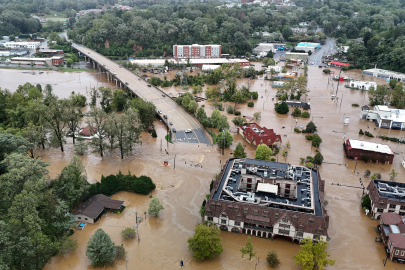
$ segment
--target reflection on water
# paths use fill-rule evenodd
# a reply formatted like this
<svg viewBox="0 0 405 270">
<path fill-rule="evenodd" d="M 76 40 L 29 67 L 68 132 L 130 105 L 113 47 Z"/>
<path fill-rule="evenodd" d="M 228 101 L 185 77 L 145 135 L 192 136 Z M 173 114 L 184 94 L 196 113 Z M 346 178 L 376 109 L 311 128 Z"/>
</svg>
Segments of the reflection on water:
<svg viewBox="0 0 405 270">
<path fill-rule="evenodd" d="M 124 200 L 127 207 L 121 215 L 111 214 L 104 215 L 96 224 L 90 224 L 82 231 L 76 231 L 72 237 L 80 242 L 78 249 L 67 257 L 57 255 L 44 269 L 92 269 L 85 253 L 86 243 L 98 228 L 103 228 L 117 245 L 123 244 L 128 253 L 126 261 L 121 261 L 106 269 L 178 269 L 181 258 L 189 269 L 254 269 L 256 260 L 249 261 L 241 258 L 240 247 L 246 244 L 247 235 L 222 232 L 224 252 L 213 260 L 198 262 L 193 259 L 186 240 L 193 235 L 194 227 L 201 219 L 198 212 L 202 201 L 208 193 L 209 183 L 220 167 L 220 161 L 226 161 L 239 140 L 245 145 L 249 157 L 254 157 L 254 149 L 239 135 L 235 135 L 234 144 L 221 155 L 215 146 L 181 143 L 167 144 L 164 139 L 166 128 L 156 119 L 157 139 L 146 133 L 142 134 L 142 145 L 138 145 L 130 155 L 122 161 L 115 151 L 102 158 L 91 153 L 82 157 L 90 182 L 95 182 L 103 175 L 116 174 L 120 169 L 124 174 L 129 170 L 132 174 L 150 176 L 158 187 L 152 194 L 161 200 L 165 208 L 158 217 L 147 217 L 139 226 L 140 243 L 136 240 L 124 241 L 119 234 L 125 227 L 135 227 L 135 211 L 143 215 L 151 199 L 147 196 L 123 192 L 115 194 L 114 199 Z M 332 81 L 316 67 L 309 67 L 309 90 L 307 101 L 311 102 L 311 115 L 323 141 L 319 149 L 324 157 L 324 161 L 333 164 L 323 164 L 321 170 L 322 178 L 326 180 L 325 198 L 328 202 L 327 210 L 330 217 L 330 245 L 328 249 L 336 263 L 331 269 L 381 269 L 385 256 L 382 244 L 374 242 L 376 235 L 374 227 L 379 223 L 366 217 L 360 207 L 362 190 L 329 185 L 336 182 L 360 187 L 359 179 L 367 169 L 380 172 L 385 180 L 392 169 L 400 173 L 397 181 L 402 181 L 403 170 L 401 163 L 405 146 L 383 141 L 400 154 L 394 158 L 394 164 L 356 163 L 345 158 L 342 143 L 345 130 L 347 138 L 383 143 L 377 136 L 382 134 L 397 137 L 404 136 L 404 131 L 377 129 L 374 123 L 359 119 L 360 109 L 350 105 L 357 102 L 360 106 L 368 103 L 367 92 L 347 89 L 341 83 L 338 88 L 339 102 L 331 101 Z M 317 153 L 304 136 L 293 132 L 295 121 L 291 115 L 275 115 L 273 98 L 278 91 L 261 78 L 250 81 L 251 91 L 259 91 L 259 98 L 252 109 L 245 104 L 239 104 L 238 108 L 243 115 L 252 116 L 254 112 L 261 112 L 261 119 L 258 123 L 282 135 L 283 145 L 288 141 L 292 144 L 285 162 L 296 164 L 300 162 L 300 158 Z M 26 82 L 46 84 L 51 83 L 57 96 L 66 97 L 73 91 L 85 94 L 90 87 L 101 85 L 115 87 L 106 81 L 106 77 L 93 72 L 49 72 L 39 75 L 30 75 L 17 70 L 1 70 L 1 88 L 15 90 L 18 85 Z M 260 261 L 256 269 L 267 269 L 265 258 L 268 251 L 273 249 L 278 252 L 281 263 L 279 269 L 300 269 L 295 266 L 292 256 L 299 251 L 299 246 L 284 239 L 269 240 L 253 237 L 252 241 Z M 72 144 L 69 140 L 64 154 L 56 148 L 40 152 L 41 158 L 52 162 L 49 168 L 52 177 L 56 176 L 74 155 Z M 348 71 L 343 74 L 356 79 L 385 83 L 377 78 L 363 77 L 360 71 Z M 365 137 L 358 134 L 360 128 L 371 132 L 376 138 Z M 385 269 L 400 269 L 402 265 L 388 261 Z M 163 89 L 172 94 L 185 91 L 179 87 Z M 297 118 L 298 125 L 305 126 L 311 119 Z M 214 110 L 209 103 L 204 103 L 208 115 Z M 343 126 L 344 116 L 350 117 L 350 125 Z M 238 81 L 238 86 L 249 83 L 245 79 Z M 222 112 L 231 120 L 235 116 Z M 231 130 L 236 133 L 236 128 L 231 124 Z M 170 162 L 167 167 L 163 166 L 164 161 Z M 333 81 L 335 95 L 337 83 Z M 278 161 L 284 161 L 284 157 L 278 157 Z M 371 179 L 365 178 L 366 186 Z M 334 164 L 347 164 L 348 166 L 339 166 Z M 225 107 L 234 103 L 224 103 Z"/>
</svg>

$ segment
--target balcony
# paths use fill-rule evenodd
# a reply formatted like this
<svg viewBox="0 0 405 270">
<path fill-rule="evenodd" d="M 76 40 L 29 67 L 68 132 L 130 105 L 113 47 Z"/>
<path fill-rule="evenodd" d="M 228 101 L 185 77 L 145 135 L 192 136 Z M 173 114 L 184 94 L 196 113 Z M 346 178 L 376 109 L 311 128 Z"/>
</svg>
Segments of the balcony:
<svg viewBox="0 0 405 270">
<path fill-rule="evenodd" d="M 273 229 L 259 227 L 247 225 L 243 225 L 245 226 L 242 228 L 248 229 L 252 229 L 262 231 L 273 232 Z"/>
</svg>

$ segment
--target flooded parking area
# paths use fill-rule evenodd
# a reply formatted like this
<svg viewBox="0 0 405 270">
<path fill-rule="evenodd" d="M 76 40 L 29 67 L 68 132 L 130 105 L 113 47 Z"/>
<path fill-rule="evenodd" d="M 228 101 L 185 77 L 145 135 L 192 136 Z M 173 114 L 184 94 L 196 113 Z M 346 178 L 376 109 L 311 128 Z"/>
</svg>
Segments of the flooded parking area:
<svg viewBox="0 0 405 270">
<path fill-rule="evenodd" d="M 230 123 L 235 140 L 232 146 L 222 155 L 217 147 L 205 144 L 176 142 L 172 145 L 163 139 L 168 129 L 157 119 L 155 125 L 158 137 L 153 139 L 148 133 L 142 133 L 142 144 L 136 146 L 130 155 L 123 160 L 114 151 L 103 157 L 88 153 L 81 157 L 90 182 L 100 181 L 101 175 L 115 174 L 120 170 L 124 173 L 131 171 L 132 175 L 149 175 L 158 187 L 152 194 L 160 199 L 165 209 L 160 212 L 159 217 L 144 217 L 150 200 L 149 196 L 122 192 L 113 195 L 113 199 L 124 200 L 126 208 L 120 215 L 107 213 L 97 223 L 87 225 L 84 230 L 77 231 L 71 236 L 79 242 L 77 250 L 66 257 L 57 254 L 44 269 L 93 269 L 85 253 L 87 242 L 98 228 L 105 229 L 117 246 L 123 244 L 127 252 L 127 258 L 106 269 L 178 269 L 182 259 L 188 269 L 254 269 L 257 259 L 251 261 L 241 258 L 240 247 L 246 244 L 247 235 L 228 232 L 221 233 L 224 249 L 222 254 L 211 260 L 200 262 L 194 260 L 188 248 L 187 239 L 193 235 L 195 225 L 202 220 L 198 213 L 202 202 L 209 190 L 209 184 L 224 162 L 230 157 L 238 141 L 244 145 L 249 158 L 253 158 L 255 149 L 236 133 L 236 127 Z M 330 218 L 328 233 L 330 238 L 328 250 L 336 263 L 327 269 L 382 269 L 386 255 L 382 244 L 374 241 L 377 235 L 374 229 L 379 222 L 366 216 L 360 206 L 362 190 L 331 184 L 337 183 L 360 187 L 359 177 L 368 185 L 370 178 L 364 178 L 364 171 L 379 172 L 385 180 L 392 169 L 399 173 L 397 181 L 404 182 L 404 169 L 401 164 L 404 153 L 404 146 L 377 138 L 380 134 L 398 138 L 405 136 L 405 131 L 376 128 L 375 123 L 359 119 L 360 108 L 350 106 L 357 102 L 360 106 L 368 104 L 368 93 L 346 88 L 341 81 L 339 86 L 317 67 L 309 67 L 308 84 L 309 93 L 306 98 L 311 104 L 310 119 L 295 118 L 290 115 L 276 115 L 274 105 L 277 88 L 271 88 L 272 82 L 263 80 L 262 76 L 249 82 L 251 91 L 258 91 L 259 97 L 252 108 L 244 104 L 237 105 L 243 116 L 252 116 L 256 112 L 261 112 L 261 119 L 256 121 L 260 125 L 273 130 L 282 137 L 282 149 L 286 148 L 285 144 L 288 140 L 291 144 L 286 158 L 279 154 L 278 161 L 299 164 L 300 158 L 316 154 L 316 150 L 303 135 L 294 132 L 295 125 L 304 126 L 312 119 L 322 140 L 319 150 L 324 157 L 324 162 L 319 171 L 326 183 L 325 190 L 326 209 Z M 52 84 L 55 94 L 61 97 L 68 97 L 72 91 L 86 95 L 89 99 L 89 88 L 96 86 L 108 86 L 114 89 L 115 85 L 109 84 L 105 75 L 94 72 L 62 72 L 50 71 L 34 75 L 17 70 L 0 70 L 0 88 L 14 91 L 19 85 L 27 82 L 44 85 L 48 83 Z M 345 157 L 343 146 L 344 139 L 355 139 L 387 144 L 396 152 L 393 164 L 354 162 Z M 300 246 L 280 237 L 274 240 L 252 237 L 252 243 L 260 259 L 256 269 L 269 269 L 265 260 L 268 250 L 277 250 L 281 264 L 277 269 L 300 269 L 291 257 L 299 251 Z M 52 162 L 49 168 L 51 177 L 56 177 L 74 154 L 72 142 L 68 139 L 65 153 L 56 148 L 39 152 L 43 160 Z M 123 241 L 119 233 L 125 228 L 135 226 L 135 212 L 144 219 L 139 226 L 140 241 L 135 240 Z M 365 81 L 374 81 L 380 84 L 386 83 L 378 79 L 362 75 L 360 71 L 345 71 L 342 75 Z M 402 269 L 403 265 L 388 261 L 384 269 Z M 198 104 L 204 104 L 208 116 L 215 109 L 206 101 Z M 185 92 L 181 87 L 163 89 L 168 93 Z M 370 138 L 359 134 L 359 129 L 367 130 L 376 137 Z M 238 79 L 238 86 L 247 85 L 248 79 Z M 235 117 L 224 110 L 223 114 L 231 120 Z M 343 125 L 344 117 L 350 117 L 349 125 Z M 330 99 L 332 94 L 339 97 L 338 101 Z M 233 103 L 224 103 L 225 109 L 228 105 Z M 164 161 L 168 162 L 169 166 L 164 166 Z M 340 70 L 334 70 L 337 75 Z"/>
</svg>

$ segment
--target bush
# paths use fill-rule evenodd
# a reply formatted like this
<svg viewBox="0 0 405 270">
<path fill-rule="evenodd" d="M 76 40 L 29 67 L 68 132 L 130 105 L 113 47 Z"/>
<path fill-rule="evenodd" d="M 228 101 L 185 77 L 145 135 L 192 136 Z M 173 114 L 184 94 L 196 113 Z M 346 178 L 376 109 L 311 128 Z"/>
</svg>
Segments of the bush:
<svg viewBox="0 0 405 270">
<path fill-rule="evenodd" d="M 351 104 L 352 107 L 359 107 L 359 104 L 355 103 Z"/>
<path fill-rule="evenodd" d="M 294 131 L 298 133 L 302 133 L 301 132 L 298 128 L 294 128 Z"/>
<path fill-rule="evenodd" d="M 255 104 L 251 101 L 249 102 L 248 102 L 247 106 L 249 107 L 253 107 L 254 105 Z"/>
<path fill-rule="evenodd" d="M 318 152 L 314 157 L 314 164 L 321 165 L 323 161 L 324 158 L 323 158 L 322 154 Z"/>
<path fill-rule="evenodd" d="M 323 72 L 325 74 L 330 74 L 331 70 L 330 72 L 330 69 L 324 69 Z"/>
<path fill-rule="evenodd" d="M 374 137 L 370 132 L 366 131 L 364 131 L 364 135 L 365 135 L 372 138 Z"/>
<path fill-rule="evenodd" d="M 311 161 L 309 162 L 314 162 L 314 158 L 311 156 L 307 156 L 306 159 L 307 160 Z"/>
<path fill-rule="evenodd" d="M 313 140 L 313 135 L 305 135 L 305 138 L 308 140 Z"/>
<path fill-rule="evenodd" d="M 297 107 L 296 107 L 293 112 L 292 115 L 295 117 L 300 117 L 301 115 L 301 110 Z"/>
<path fill-rule="evenodd" d="M 240 111 L 236 111 L 235 110 L 234 115 L 238 116 L 242 114 L 241 113 Z"/>
<path fill-rule="evenodd" d="M 124 259 L 126 254 L 125 248 L 122 246 L 116 246 L 115 249 L 116 253 L 115 256 L 117 260 Z"/>
<path fill-rule="evenodd" d="M 121 235 L 123 238 L 127 240 L 130 239 L 134 238 L 136 235 L 136 233 L 134 229 L 130 228 L 125 228 L 127 229 L 122 230 Z"/>
<path fill-rule="evenodd" d="M 301 115 L 302 118 L 309 118 L 310 116 L 311 115 L 307 112 L 303 112 Z"/>
<path fill-rule="evenodd" d="M 309 162 L 308 161 L 305 165 L 306 167 L 313 168 L 314 167 L 313 163 Z"/>
<path fill-rule="evenodd" d="M 152 131 L 152 134 L 151 134 L 153 138 L 156 138 L 157 136 L 156 130 L 154 128 Z"/>
<path fill-rule="evenodd" d="M 274 267 L 279 265 L 280 263 L 279 259 L 278 258 L 277 252 L 274 250 L 270 251 L 269 251 L 267 255 L 266 260 L 270 266 Z"/>
<path fill-rule="evenodd" d="M 230 114 L 233 114 L 234 112 L 234 107 L 231 105 L 230 104 L 227 108 L 227 112 Z"/>
<path fill-rule="evenodd" d="M 317 147 L 319 147 L 322 142 L 322 140 L 318 134 L 314 134 L 313 137 L 312 142 L 312 146 Z"/>
<path fill-rule="evenodd" d="M 364 135 L 364 133 L 361 128 L 359 132 L 360 135 Z"/>
<path fill-rule="evenodd" d="M 258 92 L 256 91 L 252 91 L 254 92 L 250 92 L 251 97 L 255 100 L 259 99 L 258 98 Z"/>
<path fill-rule="evenodd" d="M 364 175 L 365 177 L 369 177 L 371 175 L 371 171 L 370 170 L 366 170 Z"/>
<path fill-rule="evenodd" d="M 364 208 L 370 210 L 371 210 L 371 202 L 370 198 L 368 194 L 367 194 L 363 196 L 362 199 L 361 205 L 364 210 Z"/>
</svg>

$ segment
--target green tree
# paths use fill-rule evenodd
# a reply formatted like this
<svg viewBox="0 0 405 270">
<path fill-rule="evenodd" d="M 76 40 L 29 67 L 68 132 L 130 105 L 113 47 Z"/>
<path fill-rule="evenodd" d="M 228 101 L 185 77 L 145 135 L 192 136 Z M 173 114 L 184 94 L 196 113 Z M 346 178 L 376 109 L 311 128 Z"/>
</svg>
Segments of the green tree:
<svg viewBox="0 0 405 270">
<path fill-rule="evenodd" d="M 227 112 L 230 114 L 233 114 L 234 112 L 234 107 L 231 105 L 230 104 L 227 108 Z"/>
<path fill-rule="evenodd" d="M 364 209 L 372 210 L 371 209 L 371 200 L 368 194 L 367 194 L 363 196 L 362 197 L 361 207 Z"/>
<path fill-rule="evenodd" d="M 259 144 L 256 149 L 255 154 L 255 159 L 264 160 L 270 160 L 270 158 L 273 154 L 273 151 L 265 144 Z"/>
<path fill-rule="evenodd" d="M 216 136 L 216 142 L 219 148 L 222 149 L 223 149 L 232 145 L 234 139 L 231 133 L 227 131 L 225 131 L 225 135 L 223 132 L 221 132 L 217 135 Z"/>
<path fill-rule="evenodd" d="M 279 265 L 280 263 L 279 259 L 278 258 L 277 252 L 274 250 L 270 251 L 269 251 L 266 257 L 266 260 L 270 266 L 274 267 Z"/>
<path fill-rule="evenodd" d="M 321 165 L 323 161 L 324 158 L 323 157 L 321 153 L 319 151 L 314 157 L 314 163 L 318 165 Z"/>
<path fill-rule="evenodd" d="M 195 232 L 194 236 L 188 239 L 188 246 L 189 250 L 193 251 L 193 255 L 194 259 L 198 260 L 213 259 L 217 254 L 221 254 L 223 252 L 222 241 L 220 237 L 220 231 L 218 227 L 214 226 L 209 227 L 200 223 L 199 225 L 196 225 Z"/>
<path fill-rule="evenodd" d="M 72 135 L 73 143 L 74 144 L 75 144 L 76 132 L 78 131 L 81 119 L 81 112 L 80 108 L 75 104 L 75 102 L 72 95 L 69 100 L 66 100 L 66 108 L 63 121 L 64 120 L 65 121 L 70 134 L 71 137 Z"/>
<path fill-rule="evenodd" d="M 287 114 L 289 112 L 289 108 L 286 102 L 283 101 L 281 104 L 277 103 L 275 105 L 275 109 L 278 114 Z"/>
<path fill-rule="evenodd" d="M 115 89 L 113 93 L 112 101 L 112 108 L 116 111 L 123 111 L 125 108 L 127 101 L 125 94 L 122 89 Z"/>
<path fill-rule="evenodd" d="M 305 132 L 309 133 L 313 133 L 317 131 L 317 128 L 315 124 L 311 121 L 306 125 L 306 127 Z"/>
<path fill-rule="evenodd" d="M 158 216 L 159 212 L 164 209 L 163 205 L 160 202 L 158 198 L 153 198 L 150 203 L 149 206 L 148 210 L 148 214 L 151 216 Z"/>
<path fill-rule="evenodd" d="M 187 108 L 188 112 L 189 112 L 193 114 L 197 111 L 198 105 L 196 101 L 195 100 L 191 100 L 189 103 Z"/>
<path fill-rule="evenodd" d="M 229 130 L 230 126 L 226 116 L 225 115 L 221 115 L 217 122 L 216 121 L 216 126 L 220 131 L 225 130 Z"/>
<path fill-rule="evenodd" d="M 246 119 L 242 117 L 238 116 L 236 117 L 232 120 L 232 121 L 236 128 L 237 127 L 244 125 L 246 123 Z"/>
<path fill-rule="evenodd" d="M 136 235 L 136 233 L 134 229 L 130 228 L 125 228 L 127 229 L 122 230 L 121 235 L 125 240 L 131 239 L 135 237 Z"/>
<path fill-rule="evenodd" d="M 65 139 L 66 133 L 64 129 L 67 125 L 66 115 L 68 114 L 68 108 L 66 100 L 51 99 L 48 107 L 45 113 L 44 117 L 46 122 L 48 126 L 51 131 L 50 141 L 51 145 L 56 147 L 60 146 L 62 153 L 64 150 Z"/>
<path fill-rule="evenodd" d="M 122 246 L 115 246 L 115 257 L 117 260 L 124 259 L 127 252 L 126 252 L 124 247 Z"/>
<path fill-rule="evenodd" d="M 109 113 L 112 109 L 112 92 L 110 88 L 100 87 L 99 86 L 98 93 L 99 93 L 101 98 L 100 103 L 101 106 L 106 113 Z"/>
<path fill-rule="evenodd" d="M 261 115 L 261 113 L 259 112 L 255 112 L 253 115 L 254 119 L 256 120 L 260 119 Z"/>
<path fill-rule="evenodd" d="M 88 145 L 87 143 L 83 141 L 83 139 L 79 141 L 80 142 L 74 145 L 74 150 L 77 155 L 83 156 L 84 154 L 88 149 Z"/>
<path fill-rule="evenodd" d="M 312 141 L 312 146 L 317 147 L 319 147 L 322 142 L 322 140 L 318 134 L 314 134 L 312 138 L 313 138 Z"/>
<path fill-rule="evenodd" d="M 86 256 L 92 261 L 92 266 L 103 266 L 114 261 L 116 250 L 114 242 L 112 242 L 110 236 L 103 231 L 102 229 L 98 229 L 93 236 L 92 236 L 87 244 L 86 252 Z"/>
<path fill-rule="evenodd" d="M 396 176 L 397 178 L 398 173 L 396 173 L 394 169 L 392 169 L 389 175 L 390 175 L 390 181 L 396 182 L 395 181 Z"/>
<path fill-rule="evenodd" d="M 87 196 L 90 186 L 87 180 L 87 175 L 84 167 L 81 160 L 77 156 L 73 156 L 68 166 L 64 167 L 58 179 L 54 181 L 52 181 L 51 186 L 55 191 L 61 199 L 65 200 L 71 210 L 72 209 L 80 204 L 80 202 Z"/>
<path fill-rule="evenodd" d="M 90 131 L 91 136 L 93 136 L 89 144 L 93 149 L 92 153 L 96 153 L 103 157 L 106 147 L 107 149 L 107 144 L 105 143 L 104 138 L 107 128 L 107 122 L 108 116 L 102 108 L 92 107 L 89 113 L 90 118 L 87 118 L 87 125 Z"/>
<path fill-rule="evenodd" d="M 145 129 L 152 127 L 153 127 L 153 123 L 156 118 L 156 109 L 155 105 L 151 102 L 146 101 L 141 98 L 136 98 L 131 101 L 131 107 L 137 110 L 138 110 L 140 119 Z"/>
<path fill-rule="evenodd" d="M 315 242 L 309 237 L 302 240 L 301 243 L 300 250 L 298 254 L 294 255 L 295 265 L 301 265 L 303 270 L 311 270 L 315 268 L 313 267 L 318 267 L 318 269 L 324 269 L 328 265 L 334 265 L 335 261 L 327 258 L 331 255 L 326 251 L 328 244 L 322 237 L 319 241 Z"/>
<path fill-rule="evenodd" d="M 217 123 L 218 123 L 221 117 L 221 114 L 219 110 L 217 109 L 215 109 L 211 114 L 211 118 L 213 127 L 217 127 Z"/>
<path fill-rule="evenodd" d="M 247 240 L 246 246 L 242 247 L 240 251 L 241 251 L 243 259 L 244 255 L 248 255 L 248 258 L 250 261 L 253 256 L 254 258 L 257 252 L 254 252 L 253 246 L 251 241 L 251 237 L 248 237 L 248 242 Z"/>
<path fill-rule="evenodd" d="M 292 115 L 295 117 L 300 117 L 301 115 L 301 110 L 297 107 L 296 107 L 293 112 Z"/>
<path fill-rule="evenodd" d="M 234 157 L 245 158 L 246 158 L 247 155 L 241 142 L 238 142 L 238 143 L 233 153 Z"/>
</svg>

